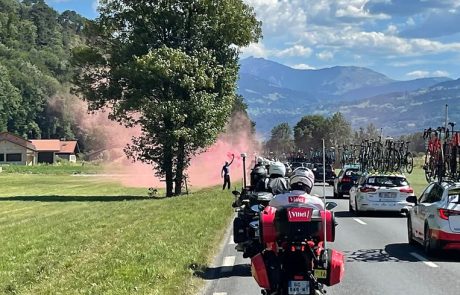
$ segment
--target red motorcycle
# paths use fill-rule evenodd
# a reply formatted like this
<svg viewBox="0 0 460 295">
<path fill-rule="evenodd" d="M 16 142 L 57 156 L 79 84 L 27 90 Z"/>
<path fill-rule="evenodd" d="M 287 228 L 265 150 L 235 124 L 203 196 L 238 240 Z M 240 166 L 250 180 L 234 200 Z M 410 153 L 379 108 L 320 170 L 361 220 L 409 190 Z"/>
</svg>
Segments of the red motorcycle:
<svg viewBox="0 0 460 295">
<path fill-rule="evenodd" d="M 325 294 L 324 286 L 332 286 L 341 282 L 344 274 L 344 254 L 335 250 L 326 248 L 325 243 L 335 241 L 335 225 L 334 214 L 330 210 L 338 205 L 334 203 L 326 203 L 327 210 L 318 210 L 302 205 L 284 207 L 278 210 L 272 207 L 267 207 L 260 213 L 260 224 L 259 228 L 260 240 L 264 246 L 265 250 L 251 258 L 251 264 L 252 274 L 265 295 L 302 295 Z"/>
</svg>

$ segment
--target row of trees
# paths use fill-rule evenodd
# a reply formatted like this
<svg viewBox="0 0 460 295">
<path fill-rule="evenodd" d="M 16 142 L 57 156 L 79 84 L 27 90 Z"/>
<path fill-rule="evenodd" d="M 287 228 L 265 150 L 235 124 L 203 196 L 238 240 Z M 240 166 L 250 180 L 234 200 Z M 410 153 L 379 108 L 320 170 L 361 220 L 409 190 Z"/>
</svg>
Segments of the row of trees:
<svg viewBox="0 0 460 295">
<path fill-rule="evenodd" d="M 265 146 L 267 150 L 274 152 L 278 154 L 287 153 L 300 150 L 305 151 L 312 149 L 316 150 L 322 148 L 322 139 L 325 139 L 326 145 L 330 147 L 338 146 L 342 144 L 350 142 L 353 137 L 353 132 L 350 124 L 339 111 L 330 117 L 326 117 L 321 115 L 311 115 L 305 116 L 292 128 L 286 123 L 282 123 L 276 126 L 272 129 L 270 139 L 266 142 Z"/>
<path fill-rule="evenodd" d="M 42 0 L 0 0 L 0 131 L 9 131 L 27 138 L 76 138 L 76 128 L 64 116 L 56 115 L 49 104 L 49 100 L 58 93 L 68 92 L 68 84 L 72 78 L 73 72 L 70 60 L 71 54 L 71 48 L 84 42 L 81 33 L 85 19 L 74 12 L 68 11 L 61 14 L 52 9 Z"/>
<path fill-rule="evenodd" d="M 322 139 L 324 139 L 327 148 L 338 148 L 343 145 L 355 144 L 360 143 L 365 139 L 377 139 L 382 135 L 382 130 L 372 123 L 353 131 L 351 125 L 339 111 L 330 117 L 326 117 L 321 115 L 308 115 L 303 117 L 293 128 L 287 123 L 282 123 L 274 127 L 271 131 L 271 135 L 268 141 L 264 142 L 266 151 L 273 152 L 277 155 L 299 151 L 307 152 L 311 150 L 320 150 L 322 147 Z M 423 152 L 425 149 L 425 143 L 422 136 L 422 133 L 418 132 L 413 134 L 401 136 L 395 139 L 410 142 L 410 150 L 417 152 Z"/>
</svg>

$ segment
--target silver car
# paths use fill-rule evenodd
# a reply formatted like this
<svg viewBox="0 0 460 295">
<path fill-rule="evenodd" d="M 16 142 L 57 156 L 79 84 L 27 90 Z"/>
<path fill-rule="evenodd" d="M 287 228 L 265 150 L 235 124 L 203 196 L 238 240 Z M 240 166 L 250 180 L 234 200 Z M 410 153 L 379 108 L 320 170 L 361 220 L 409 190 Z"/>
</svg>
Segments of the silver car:
<svg viewBox="0 0 460 295">
<path fill-rule="evenodd" d="M 410 244 L 419 243 L 423 245 L 426 253 L 430 255 L 442 249 L 460 249 L 460 183 L 452 183 L 445 182 L 441 183 L 433 183 L 429 184 L 419 198 L 414 197 L 408 198 L 408 201 L 414 202 L 415 206 L 410 210 L 407 221 L 408 233 L 408 239 Z"/>
<path fill-rule="evenodd" d="M 410 196 L 414 196 L 414 192 L 404 175 L 392 174 L 363 174 L 359 179 L 357 184 L 350 189 L 349 208 L 350 211 L 354 211 L 356 215 L 360 215 L 364 211 L 382 211 L 405 212 L 413 206 L 413 203 L 408 202 L 406 199 Z"/>
</svg>

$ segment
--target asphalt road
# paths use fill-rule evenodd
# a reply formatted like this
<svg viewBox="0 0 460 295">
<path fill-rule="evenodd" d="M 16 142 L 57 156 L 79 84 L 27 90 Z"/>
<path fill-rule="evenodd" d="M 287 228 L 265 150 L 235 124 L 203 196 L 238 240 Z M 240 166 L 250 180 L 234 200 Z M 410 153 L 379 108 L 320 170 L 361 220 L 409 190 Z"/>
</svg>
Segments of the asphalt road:
<svg viewBox="0 0 460 295">
<path fill-rule="evenodd" d="M 339 225 L 337 229 L 336 242 L 328 245 L 334 248 L 344 252 L 346 257 L 345 272 L 345 277 L 342 283 L 326 289 L 328 294 L 336 295 L 345 294 L 412 294 L 417 295 L 432 294 L 460 294 L 460 252 L 449 252 L 435 259 L 426 257 L 421 248 L 408 245 L 407 240 L 406 217 L 396 214 L 384 214 L 374 213 L 358 218 L 348 212 L 348 199 L 333 199 L 339 205 L 335 210 Z M 251 276 L 250 270 L 249 259 L 244 259 L 241 254 L 234 249 L 230 228 L 224 241 L 221 253 L 215 259 L 214 266 L 202 275 L 207 281 L 207 286 L 202 295 L 219 295 L 260 294 L 260 289 Z M 314 193 L 322 195 L 322 187 L 315 187 Z M 332 196 L 332 187 L 327 187 L 326 196 Z"/>
</svg>

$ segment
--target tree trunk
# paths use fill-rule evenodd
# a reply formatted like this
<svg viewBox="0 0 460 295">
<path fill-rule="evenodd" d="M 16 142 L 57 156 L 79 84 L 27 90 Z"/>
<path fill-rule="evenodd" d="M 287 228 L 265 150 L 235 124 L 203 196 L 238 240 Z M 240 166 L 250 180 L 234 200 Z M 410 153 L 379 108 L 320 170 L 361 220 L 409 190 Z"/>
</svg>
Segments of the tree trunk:
<svg viewBox="0 0 460 295">
<path fill-rule="evenodd" d="M 173 186 L 174 182 L 173 167 L 173 163 L 171 147 L 169 146 L 165 146 L 164 149 L 164 166 L 166 182 L 166 197 L 170 197 L 173 196 Z"/>
<path fill-rule="evenodd" d="M 175 195 L 180 195 L 182 192 L 182 185 L 184 177 L 184 170 L 186 166 L 185 144 L 185 140 L 182 138 L 180 138 L 178 144 L 177 166 L 176 166 L 175 187 Z"/>
</svg>

